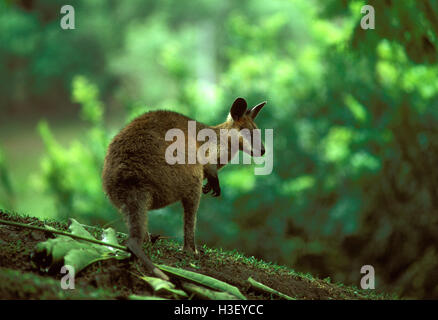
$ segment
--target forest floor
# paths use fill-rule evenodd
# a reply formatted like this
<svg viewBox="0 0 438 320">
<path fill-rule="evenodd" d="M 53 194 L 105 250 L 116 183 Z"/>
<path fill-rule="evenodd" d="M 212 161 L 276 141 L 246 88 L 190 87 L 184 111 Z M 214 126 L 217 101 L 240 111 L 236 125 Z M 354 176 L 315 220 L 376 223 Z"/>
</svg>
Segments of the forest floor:
<svg viewBox="0 0 438 320">
<path fill-rule="evenodd" d="M 62 290 L 59 282 L 64 274 L 46 272 L 37 267 L 31 258 L 37 244 L 54 236 L 48 232 L 27 229 L 20 227 L 0 224 L 0 299 L 126 299 L 143 296 L 160 296 L 144 281 L 136 276 L 141 268 L 135 259 L 116 260 L 111 259 L 95 262 L 76 274 L 74 290 Z M 182 252 L 180 243 L 165 239 L 161 239 L 146 247 L 154 263 L 186 269 L 218 279 L 238 288 L 247 299 L 276 299 L 275 295 L 254 289 L 248 282 L 249 277 L 295 299 L 386 299 L 391 297 L 383 294 L 359 289 L 315 278 L 308 274 L 298 273 L 286 267 L 247 257 L 234 251 L 229 252 L 205 247 L 199 248 L 200 256 L 196 259 Z M 68 231 L 68 225 L 54 220 L 40 220 L 36 218 L 7 213 L 0 211 L 0 219 L 44 227 L 52 227 L 62 231 Z M 85 227 L 94 236 L 99 237 L 102 233 L 101 228 Z M 119 243 L 122 243 L 126 235 L 118 233 Z M 179 288 L 178 278 L 171 281 Z M 198 298 L 192 294 L 191 298 Z"/>
</svg>

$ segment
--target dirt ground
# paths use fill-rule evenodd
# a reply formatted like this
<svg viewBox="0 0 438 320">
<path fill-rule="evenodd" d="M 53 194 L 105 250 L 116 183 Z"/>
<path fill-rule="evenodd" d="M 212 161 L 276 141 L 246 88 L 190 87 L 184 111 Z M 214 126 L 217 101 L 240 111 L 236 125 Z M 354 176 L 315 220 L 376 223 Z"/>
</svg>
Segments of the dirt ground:
<svg viewBox="0 0 438 320">
<path fill-rule="evenodd" d="M 32 257 L 37 244 L 54 236 L 50 233 L 0 224 L 0 299 L 128 299 L 131 295 L 150 296 L 156 295 L 146 282 L 140 279 L 137 275 L 144 271 L 135 259 L 118 260 L 112 259 L 96 262 L 78 273 L 75 280 L 75 290 L 61 290 L 59 281 L 63 275 L 55 267 L 47 273 L 33 262 Z M 271 294 L 255 291 L 246 280 L 250 277 L 295 299 L 381 299 L 386 297 L 339 284 L 335 284 L 306 275 L 299 274 L 288 268 L 274 265 L 233 253 L 207 248 L 200 248 L 200 257 L 196 259 L 183 253 L 178 243 L 162 239 L 151 246 L 145 247 L 154 262 L 186 269 L 211 276 L 235 286 L 249 299 L 275 299 Z M 25 217 L 0 211 L 0 219 L 14 221 L 42 227 L 47 225 L 67 232 L 67 224 L 54 221 L 42 221 L 33 217 Z M 101 229 L 89 228 L 89 232 L 96 236 L 101 233 Z M 179 280 L 172 278 L 172 282 L 179 286 Z M 119 235 L 119 241 L 123 244 L 123 235 Z"/>
</svg>

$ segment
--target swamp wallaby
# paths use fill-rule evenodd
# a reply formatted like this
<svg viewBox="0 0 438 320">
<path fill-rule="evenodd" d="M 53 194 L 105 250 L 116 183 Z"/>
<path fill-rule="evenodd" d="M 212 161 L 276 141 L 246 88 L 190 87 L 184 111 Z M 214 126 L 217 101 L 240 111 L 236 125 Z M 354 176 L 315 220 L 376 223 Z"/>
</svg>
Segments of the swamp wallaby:
<svg viewBox="0 0 438 320">
<path fill-rule="evenodd" d="M 253 156 L 261 156 L 266 151 L 259 138 L 256 144 L 253 132 L 257 127 L 254 120 L 266 102 L 261 103 L 247 111 L 247 102 L 242 98 L 237 98 L 232 105 L 227 121 L 216 126 L 207 126 L 178 113 L 169 111 L 150 111 L 136 118 L 117 134 L 110 144 L 105 159 L 102 177 L 104 190 L 112 203 L 125 217 L 129 230 L 127 247 L 144 264 L 148 271 L 162 278 L 167 278 L 147 257 L 142 247 L 144 241 L 149 241 L 149 234 L 147 228 L 147 214 L 149 210 L 158 209 L 178 201 L 182 202 L 184 213 L 184 251 L 196 253 L 195 238 L 196 216 L 201 194 L 213 191 L 213 196 L 221 195 L 217 170 L 222 168 L 240 149 Z M 191 152 L 197 152 L 201 145 L 196 138 L 202 129 L 211 129 L 218 138 L 225 129 L 229 133 L 226 139 L 218 139 L 214 146 L 216 159 L 207 163 L 189 162 L 170 164 L 167 158 L 169 146 L 174 142 L 168 140 L 166 134 L 173 129 L 184 134 L 183 147 L 183 157 L 185 161 Z M 190 137 L 196 139 L 194 151 L 189 146 Z M 238 139 L 238 148 L 231 148 L 231 139 Z M 196 125 L 195 133 L 189 130 L 189 122 Z M 243 129 L 248 129 L 249 135 L 242 135 Z M 206 186 L 202 186 L 203 179 L 207 179 Z M 225 153 L 225 163 L 222 157 Z"/>
</svg>

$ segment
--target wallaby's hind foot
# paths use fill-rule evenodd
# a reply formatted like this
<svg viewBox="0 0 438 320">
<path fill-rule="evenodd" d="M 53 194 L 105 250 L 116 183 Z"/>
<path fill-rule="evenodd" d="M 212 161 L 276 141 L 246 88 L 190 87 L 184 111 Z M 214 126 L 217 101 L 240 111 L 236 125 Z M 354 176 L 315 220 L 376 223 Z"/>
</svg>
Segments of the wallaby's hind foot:
<svg viewBox="0 0 438 320">
<path fill-rule="evenodd" d="M 193 248 L 193 246 L 185 244 L 182 249 L 182 252 L 186 255 L 192 259 L 200 259 L 200 253 L 196 247 L 195 245 Z"/>
<path fill-rule="evenodd" d="M 191 259 L 199 260 L 201 256 L 199 251 L 196 248 L 195 250 L 183 248 L 183 253 Z"/>
</svg>

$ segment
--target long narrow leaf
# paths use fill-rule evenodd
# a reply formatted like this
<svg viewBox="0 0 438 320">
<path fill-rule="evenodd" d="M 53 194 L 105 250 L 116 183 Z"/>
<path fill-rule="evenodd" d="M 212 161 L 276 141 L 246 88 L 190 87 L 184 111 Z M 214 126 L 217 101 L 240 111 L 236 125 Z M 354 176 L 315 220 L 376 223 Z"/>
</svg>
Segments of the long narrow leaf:
<svg viewBox="0 0 438 320">
<path fill-rule="evenodd" d="M 129 298 L 131 300 L 169 300 L 164 298 L 153 296 L 146 296 L 134 295 L 130 295 Z"/>
<path fill-rule="evenodd" d="M 189 270 L 181 269 L 163 265 L 157 265 L 160 269 L 164 271 L 193 282 L 195 282 L 207 287 L 220 291 L 226 292 L 242 300 L 246 300 L 246 297 L 240 292 L 238 288 L 222 281 L 216 279 L 212 277 L 190 271 Z"/>
<path fill-rule="evenodd" d="M 270 294 L 275 295 L 283 299 L 290 300 L 297 300 L 293 298 L 282 293 L 263 284 L 257 281 L 250 277 L 249 276 L 248 281 L 252 287 L 260 291 L 265 292 Z"/>
<path fill-rule="evenodd" d="M 202 299 L 217 300 L 237 300 L 237 296 L 224 292 L 216 291 L 200 286 L 194 284 L 189 282 L 183 282 L 182 285 L 183 289 L 194 294 L 200 298 Z"/>
</svg>

